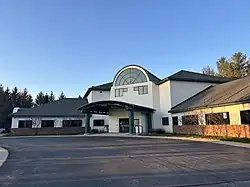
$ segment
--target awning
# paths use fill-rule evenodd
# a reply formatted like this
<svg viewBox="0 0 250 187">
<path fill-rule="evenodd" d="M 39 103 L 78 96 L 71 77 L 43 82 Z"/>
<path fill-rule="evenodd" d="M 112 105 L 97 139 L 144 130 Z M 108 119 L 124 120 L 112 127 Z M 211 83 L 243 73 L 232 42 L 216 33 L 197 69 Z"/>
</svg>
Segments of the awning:
<svg viewBox="0 0 250 187">
<path fill-rule="evenodd" d="M 110 100 L 103 100 L 105 101 L 100 101 L 94 102 L 81 106 L 81 107 L 77 109 L 80 110 L 84 113 L 96 114 L 107 115 L 109 114 L 109 110 L 111 109 L 118 108 L 123 108 L 127 110 L 131 110 L 145 112 L 151 112 L 155 111 L 155 109 L 134 104 L 120 101 Z"/>
</svg>

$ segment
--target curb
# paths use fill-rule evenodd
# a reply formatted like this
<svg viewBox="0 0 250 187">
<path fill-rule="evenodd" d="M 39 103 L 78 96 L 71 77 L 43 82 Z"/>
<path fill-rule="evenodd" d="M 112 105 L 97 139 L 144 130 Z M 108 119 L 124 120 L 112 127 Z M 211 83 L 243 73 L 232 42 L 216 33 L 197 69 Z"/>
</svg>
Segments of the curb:
<svg viewBox="0 0 250 187">
<path fill-rule="evenodd" d="M 1 168 L 5 161 L 6 161 L 9 154 L 7 150 L 3 148 L 0 147 L 0 168 Z"/>
<path fill-rule="evenodd" d="M 139 138 L 157 139 L 164 139 L 181 140 L 189 141 L 204 142 L 218 144 L 223 145 L 234 146 L 234 147 L 249 148 L 250 150 L 250 144 L 237 142 L 224 141 L 212 139 L 204 138 L 196 138 L 178 137 L 174 137 L 156 136 L 148 136 L 130 135 L 121 135 L 119 136 L 118 134 L 108 135 L 102 135 L 97 134 L 93 135 L 84 135 L 91 137 L 91 136 L 96 137 L 116 137 Z"/>
</svg>

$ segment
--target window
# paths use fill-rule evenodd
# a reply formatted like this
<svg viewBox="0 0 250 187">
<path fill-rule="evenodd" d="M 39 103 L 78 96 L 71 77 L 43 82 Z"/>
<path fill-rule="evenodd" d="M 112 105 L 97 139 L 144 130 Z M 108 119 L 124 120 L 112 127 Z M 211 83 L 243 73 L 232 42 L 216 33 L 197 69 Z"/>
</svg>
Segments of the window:
<svg viewBox="0 0 250 187">
<path fill-rule="evenodd" d="M 187 116 L 182 116 L 182 125 L 198 125 L 199 124 L 198 119 L 198 115 L 185 115 Z"/>
<path fill-rule="evenodd" d="M 82 120 L 63 120 L 63 127 L 81 127 L 82 125 Z"/>
<path fill-rule="evenodd" d="M 127 92 L 128 90 L 128 88 L 122 88 L 118 89 L 115 89 L 115 97 L 122 97 L 124 92 Z"/>
<path fill-rule="evenodd" d="M 205 118 L 206 122 L 207 125 L 211 125 L 226 124 L 230 124 L 229 112 L 226 112 L 222 113 L 213 113 L 205 114 Z"/>
<path fill-rule="evenodd" d="M 244 111 L 240 111 L 241 120 L 241 124 L 250 124 L 250 110 L 246 110 Z"/>
<path fill-rule="evenodd" d="M 148 86 L 147 85 L 145 86 L 140 86 L 134 87 L 134 91 L 138 91 L 138 93 L 139 95 L 148 94 Z"/>
<path fill-rule="evenodd" d="M 94 127 L 99 126 L 104 126 L 104 120 L 102 119 L 98 120 L 93 120 L 93 126 L 96 126 Z"/>
<path fill-rule="evenodd" d="M 136 68 L 131 68 L 127 69 L 121 72 L 118 76 L 115 83 L 115 86 L 126 85 L 134 84 L 139 83 L 147 82 L 147 79 L 145 74 L 140 70 Z"/>
<path fill-rule="evenodd" d="M 163 117 L 162 120 L 162 125 L 165 126 L 169 125 L 169 118 L 167 117 Z"/>
<path fill-rule="evenodd" d="M 18 128 L 32 128 L 32 120 L 19 120 L 18 123 Z"/>
<path fill-rule="evenodd" d="M 138 91 L 138 88 L 140 87 L 137 86 L 133 88 L 134 91 Z"/>
<path fill-rule="evenodd" d="M 54 120 L 42 120 L 41 123 L 41 127 L 54 127 Z"/>
<path fill-rule="evenodd" d="M 140 120 L 138 119 L 134 119 L 134 123 L 135 127 L 136 125 L 140 125 Z"/>
<path fill-rule="evenodd" d="M 173 126 L 178 126 L 178 116 L 174 116 L 176 117 L 172 117 L 172 120 Z"/>
</svg>

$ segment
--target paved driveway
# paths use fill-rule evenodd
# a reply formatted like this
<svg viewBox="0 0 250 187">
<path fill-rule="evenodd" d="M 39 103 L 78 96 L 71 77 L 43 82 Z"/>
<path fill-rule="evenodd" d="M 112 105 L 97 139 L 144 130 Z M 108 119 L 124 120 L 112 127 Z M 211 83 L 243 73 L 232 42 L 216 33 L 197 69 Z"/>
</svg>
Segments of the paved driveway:
<svg viewBox="0 0 250 187">
<path fill-rule="evenodd" d="M 111 137 L 71 137 L 43 138 L 39 137 L 31 138 L 24 137 L 22 138 L 0 138 L 0 146 L 3 146 L 9 150 L 10 155 L 7 161 L 0 170 L 0 182 L 1 186 L 22 187 L 36 186 L 65 187 L 88 187 L 97 186 L 99 187 L 108 186 L 118 187 L 129 186 L 135 187 L 168 186 L 250 186 L 250 150 L 247 149 L 209 143 L 174 140 L 156 139 L 119 138 Z"/>
</svg>

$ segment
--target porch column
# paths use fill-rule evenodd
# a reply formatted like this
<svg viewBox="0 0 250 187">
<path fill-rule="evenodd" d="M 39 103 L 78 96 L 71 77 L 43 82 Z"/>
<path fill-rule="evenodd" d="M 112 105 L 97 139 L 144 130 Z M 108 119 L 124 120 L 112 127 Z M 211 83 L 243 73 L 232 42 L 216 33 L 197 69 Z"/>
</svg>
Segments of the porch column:
<svg viewBox="0 0 250 187">
<path fill-rule="evenodd" d="M 129 109 L 129 132 L 130 134 L 134 134 L 134 110 L 133 109 Z"/>
<path fill-rule="evenodd" d="M 91 133 L 90 132 L 90 115 L 91 114 L 87 113 L 85 127 L 85 134 Z"/>
</svg>

